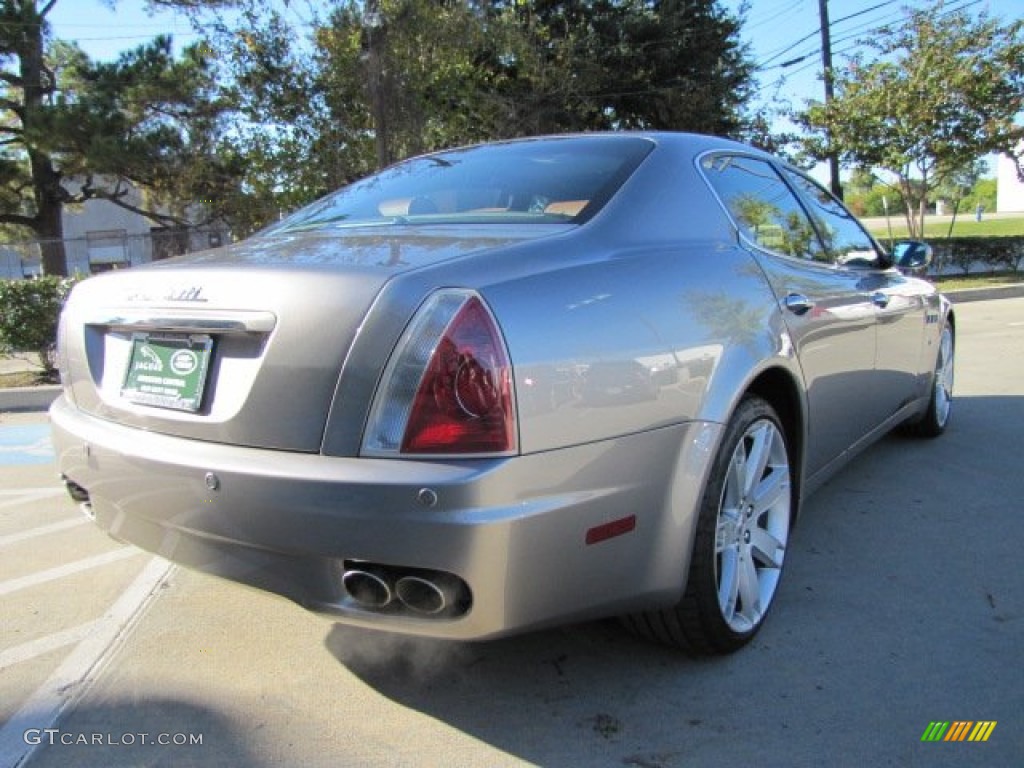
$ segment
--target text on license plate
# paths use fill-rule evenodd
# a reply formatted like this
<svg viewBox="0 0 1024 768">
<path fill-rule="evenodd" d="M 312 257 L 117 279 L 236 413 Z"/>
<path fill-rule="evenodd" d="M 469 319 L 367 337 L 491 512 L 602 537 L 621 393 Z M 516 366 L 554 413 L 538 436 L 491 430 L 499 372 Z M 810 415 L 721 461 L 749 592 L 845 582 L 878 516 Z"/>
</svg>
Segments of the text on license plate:
<svg viewBox="0 0 1024 768">
<path fill-rule="evenodd" d="M 195 412 L 201 407 L 212 345 L 212 337 L 205 335 L 165 334 L 138 333 L 133 335 L 131 355 L 121 392 L 122 397 L 132 402 L 159 407 Z"/>
</svg>

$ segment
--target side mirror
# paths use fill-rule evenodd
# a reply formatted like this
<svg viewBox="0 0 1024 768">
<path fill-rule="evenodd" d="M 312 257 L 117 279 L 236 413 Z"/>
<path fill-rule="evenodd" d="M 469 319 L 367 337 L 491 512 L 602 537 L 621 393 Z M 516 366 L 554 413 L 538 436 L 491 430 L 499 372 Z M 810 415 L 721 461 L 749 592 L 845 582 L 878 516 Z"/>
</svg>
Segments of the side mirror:
<svg viewBox="0 0 1024 768">
<path fill-rule="evenodd" d="M 927 243 L 920 241 L 907 240 L 895 242 L 892 256 L 894 265 L 906 274 L 915 275 L 923 275 L 933 260 L 933 249 Z"/>
</svg>

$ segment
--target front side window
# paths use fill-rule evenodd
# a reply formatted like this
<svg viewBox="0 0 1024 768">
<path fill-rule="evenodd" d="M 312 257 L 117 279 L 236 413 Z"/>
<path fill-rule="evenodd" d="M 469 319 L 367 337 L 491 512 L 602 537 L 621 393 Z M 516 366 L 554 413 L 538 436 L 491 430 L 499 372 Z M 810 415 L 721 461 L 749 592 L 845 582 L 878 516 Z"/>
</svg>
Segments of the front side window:
<svg viewBox="0 0 1024 768">
<path fill-rule="evenodd" d="M 707 156 L 701 160 L 702 171 L 725 206 L 745 239 L 764 249 L 803 259 L 826 262 L 830 260 L 805 210 L 793 192 L 770 163 L 755 158 L 725 154 Z"/>
<path fill-rule="evenodd" d="M 525 140 L 442 152 L 405 161 L 344 188 L 303 209 L 271 228 L 275 232 L 399 224 L 496 223 L 533 223 L 579 221 L 591 216 L 612 196 L 655 145 L 644 138 L 603 136 L 566 139 Z"/>
<path fill-rule="evenodd" d="M 790 182 L 806 197 L 810 205 L 810 211 L 820 232 L 830 260 L 839 265 L 854 267 L 876 267 L 880 265 L 880 256 L 873 240 L 849 211 L 824 188 L 806 176 L 787 169 L 785 173 Z"/>
</svg>

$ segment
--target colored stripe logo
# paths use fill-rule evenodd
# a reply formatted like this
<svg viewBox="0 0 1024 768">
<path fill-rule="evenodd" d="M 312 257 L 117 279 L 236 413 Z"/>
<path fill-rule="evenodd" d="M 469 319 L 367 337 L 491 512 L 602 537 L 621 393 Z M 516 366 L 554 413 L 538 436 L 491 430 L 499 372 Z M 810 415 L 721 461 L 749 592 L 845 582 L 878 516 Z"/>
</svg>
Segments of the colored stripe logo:
<svg viewBox="0 0 1024 768">
<path fill-rule="evenodd" d="M 921 742 L 952 741 L 960 742 L 965 741 L 979 742 L 988 741 L 998 721 L 932 721 L 926 728 L 921 738 Z"/>
</svg>

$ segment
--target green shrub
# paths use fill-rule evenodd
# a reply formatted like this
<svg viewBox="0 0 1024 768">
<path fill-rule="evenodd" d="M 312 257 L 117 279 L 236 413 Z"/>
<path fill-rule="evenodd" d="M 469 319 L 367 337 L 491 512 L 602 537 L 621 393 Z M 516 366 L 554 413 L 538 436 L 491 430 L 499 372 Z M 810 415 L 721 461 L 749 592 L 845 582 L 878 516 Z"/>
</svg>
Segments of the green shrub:
<svg viewBox="0 0 1024 768">
<path fill-rule="evenodd" d="M 955 267 L 965 275 L 979 271 L 1008 271 L 1019 272 L 1024 261 L 1024 237 L 955 237 L 939 239 L 925 238 L 933 248 L 934 258 L 931 271 L 935 274 L 940 274 L 948 268 Z"/>
<path fill-rule="evenodd" d="M 60 312 L 66 298 L 77 279 L 45 276 L 37 279 L 9 280 L 0 280 L 0 352 L 7 354 L 14 352 L 32 352 L 37 354 L 45 376 L 53 378 L 56 370 L 56 338 Z"/>
</svg>

